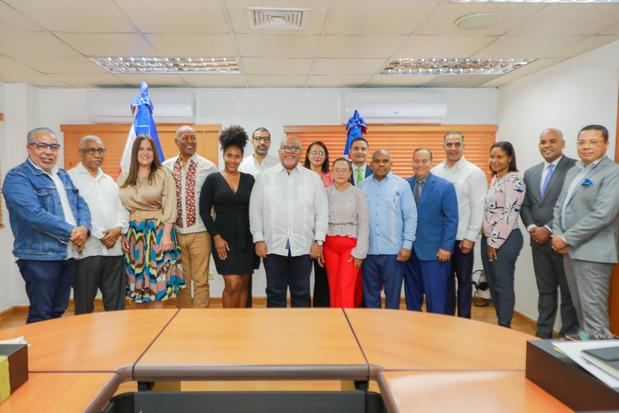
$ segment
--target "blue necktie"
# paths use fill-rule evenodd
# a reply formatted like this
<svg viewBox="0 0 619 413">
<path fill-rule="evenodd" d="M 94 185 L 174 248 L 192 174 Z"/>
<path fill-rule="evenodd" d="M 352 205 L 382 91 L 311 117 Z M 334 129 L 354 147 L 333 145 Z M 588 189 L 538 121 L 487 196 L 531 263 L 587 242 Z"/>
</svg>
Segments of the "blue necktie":
<svg viewBox="0 0 619 413">
<path fill-rule="evenodd" d="M 547 167 L 547 174 L 541 187 L 540 192 L 540 196 L 543 197 L 545 192 L 553 173 L 555 166 L 554 164 L 549 164 Z"/>
</svg>

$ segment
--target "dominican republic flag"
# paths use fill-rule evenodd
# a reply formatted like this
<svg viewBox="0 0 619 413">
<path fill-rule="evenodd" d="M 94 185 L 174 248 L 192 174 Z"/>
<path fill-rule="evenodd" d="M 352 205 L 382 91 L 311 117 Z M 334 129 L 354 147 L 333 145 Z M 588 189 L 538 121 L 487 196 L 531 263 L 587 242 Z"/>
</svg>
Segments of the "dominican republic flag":
<svg viewBox="0 0 619 413">
<path fill-rule="evenodd" d="M 148 89 L 148 85 L 143 81 L 140 88 L 140 94 L 131 101 L 131 110 L 134 117 L 134 121 L 129 131 L 127 140 L 120 163 L 121 171 L 128 171 L 130 167 L 132 147 L 136 137 L 143 134 L 150 136 L 155 141 L 158 157 L 161 162 L 165 160 L 159 139 L 155 123 L 152 115 L 153 111 L 153 104 L 149 96 Z"/>
<path fill-rule="evenodd" d="M 347 134 L 347 139 L 344 151 L 344 156 L 348 157 L 351 144 L 356 138 L 363 137 L 363 133 L 367 133 L 367 126 L 363 118 L 359 114 L 356 109 L 354 113 L 349 119 L 346 126 Z"/>
</svg>

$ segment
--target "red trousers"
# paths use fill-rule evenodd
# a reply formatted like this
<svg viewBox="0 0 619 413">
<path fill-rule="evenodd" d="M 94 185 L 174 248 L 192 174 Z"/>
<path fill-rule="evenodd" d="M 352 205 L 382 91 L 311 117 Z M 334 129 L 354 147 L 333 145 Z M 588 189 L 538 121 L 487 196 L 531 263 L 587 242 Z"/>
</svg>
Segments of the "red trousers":
<svg viewBox="0 0 619 413">
<path fill-rule="evenodd" d="M 354 308 L 357 303 L 356 294 L 357 283 L 360 276 L 361 269 L 355 267 L 351 252 L 357 243 L 357 239 L 341 236 L 327 236 L 324 245 L 323 252 L 330 292 L 330 300 L 331 307 L 338 308 Z"/>
</svg>

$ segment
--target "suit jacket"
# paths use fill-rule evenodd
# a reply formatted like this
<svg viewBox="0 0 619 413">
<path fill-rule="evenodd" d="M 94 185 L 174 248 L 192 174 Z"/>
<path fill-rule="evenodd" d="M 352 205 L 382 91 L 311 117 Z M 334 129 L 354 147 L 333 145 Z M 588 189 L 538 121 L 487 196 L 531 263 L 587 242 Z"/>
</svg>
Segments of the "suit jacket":
<svg viewBox="0 0 619 413">
<path fill-rule="evenodd" d="M 574 167 L 568 171 L 561 193 L 554 209 L 553 232 L 564 237 L 569 245 L 569 256 L 574 259 L 588 261 L 606 263 L 619 263 L 619 166 L 605 155 L 587 174 L 567 201 L 563 220 L 561 214 L 570 185 L 574 179 L 581 171 L 579 167 Z"/>
<path fill-rule="evenodd" d="M 423 190 L 420 196 L 417 207 L 418 217 L 415 242 L 413 247 L 418 258 L 426 261 L 437 260 L 436 254 L 440 248 L 453 252 L 458 225 L 458 206 L 455 188 L 451 182 L 430 173 L 426 178 Z M 415 177 L 411 177 L 407 180 L 413 192 L 417 181 Z"/>
<path fill-rule="evenodd" d="M 368 164 L 366 164 L 365 174 L 365 178 L 366 178 L 373 174 L 373 171 L 370 165 Z M 353 186 L 355 185 L 354 180 L 354 168 L 350 178 L 349 181 Z"/>
<path fill-rule="evenodd" d="M 548 184 L 543 197 L 540 195 L 541 181 L 545 163 L 543 162 L 532 167 L 526 170 L 524 174 L 524 180 L 527 189 L 521 211 L 521 218 L 527 228 L 531 225 L 542 226 L 546 226 L 552 231 L 554 207 L 563 187 L 568 170 L 572 168 L 576 161 L 573 159 L 563 156 L 557 165 Z"/>
</svg>

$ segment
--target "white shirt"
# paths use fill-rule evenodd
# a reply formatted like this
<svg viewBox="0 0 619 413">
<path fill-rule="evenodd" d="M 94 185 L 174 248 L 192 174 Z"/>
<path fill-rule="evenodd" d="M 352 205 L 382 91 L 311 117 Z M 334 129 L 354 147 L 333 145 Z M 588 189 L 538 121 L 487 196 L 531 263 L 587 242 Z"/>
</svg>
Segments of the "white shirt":
<svg viewBox="0 0 619 413">
<path fill-rule="evenodd" d="M 352 165 L 352 174 L 354 182 L 354 185 L 357 187 L 360 183 L 357 179 L 358 172 L 357 172 L 360 168 L 362 171 L 362 177 L 363 177 L 361 181 L 365 180 L 366 176 L 365 174 L 366 174 L 367 163 L 362 167 L 358 167 L 353 164 Z"/>
<path fill-rule="evenodd" d="M 77 224 L 68 200 L 65 187 L 62 181 L 58 176 L 58 172 L 59 168 L 55 165 L 49 173 L 38 166 L 28 158 L 31 164 L 37 169 L 48 175 L 52 180 L 56 188 L 59 198 L 65 221 L 69 224 L 75 227 Z M 67 259 L 75 258 L 80 255 L 73 244 L 69 241 L 67 248 Z"/>
<path fill-rule="evenodd" d="M 267 154 L 261 165 L 253 156 L 245 157 L 239 166 L 239 171 L 245 173 L 251 174 L 255 178 L 262 172 L 267 169 L 280 164 L 280 161 L 277 157 L 271 156 Z"/>
<path fill-rule="evenodd" d="M 289 173 L 281 163 L 262 172 L 258 177 L 251 193 L 249 210 L 250 218 L 250 227 L 254 242 L 265 241 L 269 254 L 288 256 L 288 243 L 291 256 L 309 255 L 312 244 L 315 240 L 324 241 L 328 228 L 328 199 L 320 176 L 310 170 L 299 165 Z"/>
<path fill-rule="evenodd" d="M 176 200 L 182 204 L 178 216 L 182 221 L 182 225 L 175 225 L 176 232 L 182 234 L 187 234 L 206 231 L 206 228 L 200 216 L 199 209 L 199 202 L 202 187 L 208 175 L 218 171 L 216 165 L 212 162 L 195 153 L 184 165 L 181 172 L 181 191 Z M 195 225 L 187 226 L 187 187 L 186 183 L 187 173 L 191 162 L 195 162 L 197 166 L 196 173 L 195 198 Z M 165 161 L 162 165 L 168 168 L 174 176 L 174 166 L 179 156 L 176 156 Z"/>
<path fill-rule="evenodd" d="M 80 259 L 93 256 L 118 256 L 123 254 L 119 238 L 113 247 L 108 250 L 100 241 L 104 236 L 104 231 L 120 227 L 122 234 L 128 230 L 129 213 L 123 206 L 120 200 L 118 187 L 114 179 L 104 173 L 100 168 L 97 174 L 94 178 L 81 162 L 75 167 L 67 172 L 89 207 L 92 224 L 91 235 L 87 240 L 84 249 L 79 257 Z"/>
<path fill-rule="evenodd" d="M 471 241 L 475 241 L 480 233 L 484 212 L 484 203 L 486 194 L 488 187 L 488 182 L 485 173 L 477 166 L 462 157 L 452 168 L 448 168 L 446 160 L 438 164 L 431 170 L 433 174 L 449 181 L 455 186 L 458 204 L 459 214 L 459 219 L 456 240 L 461 240 L 466 239 Z"/>
</svg>

